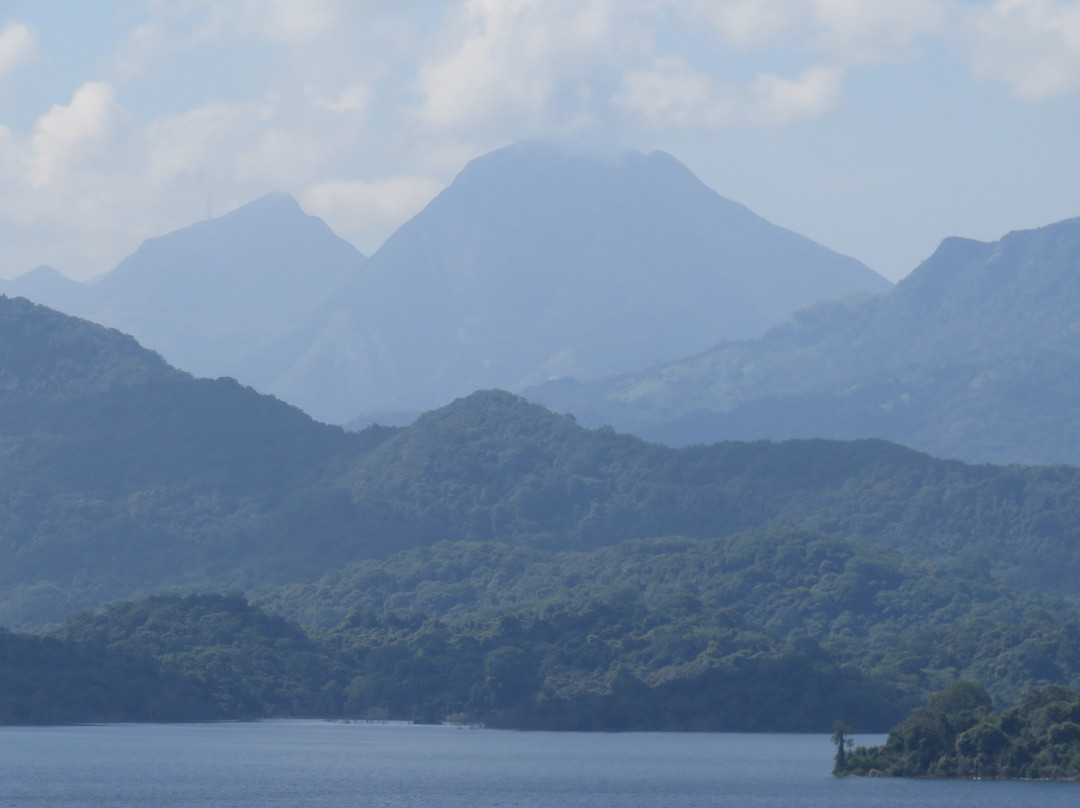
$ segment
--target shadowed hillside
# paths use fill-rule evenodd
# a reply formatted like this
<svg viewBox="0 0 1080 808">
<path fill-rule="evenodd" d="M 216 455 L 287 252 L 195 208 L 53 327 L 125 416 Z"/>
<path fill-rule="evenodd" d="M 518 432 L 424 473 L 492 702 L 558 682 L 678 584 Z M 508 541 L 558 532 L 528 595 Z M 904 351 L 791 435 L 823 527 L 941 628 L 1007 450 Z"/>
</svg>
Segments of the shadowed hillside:
<svg viewBox="0 0 1080 808">
<path fill-rule="evenodd" d="M 501 541 L 538 548 L 587 550 L 632 539 L 677 534 L 707 539 L 773 523 L 793 523 L 899 548 L 925 560 L 984 555 L 1001 575 L 1022 585 L 1075 591 L 1079 565 L 1074 546 L 1080 526 L 1080 473 L 1076 469 L 973 466 L 938 460 L 885 441 L 808 441 L 733 443 L 672 449 L 605 429 L 591 430 L 506 392 L 479 392 L 423 416 L 412 427 L 351 433 L 316 423 L 296 409 L 227 380 L 199 380 L 174 370 L 126 336 L 19 300 L 0 298 L 0 324 L 6 336 L 0 358 L 0 472 L 0 622 L 17 625 L 57 618 L 75 608 L 139 593 L 223 585 L 249 588 L 312 578 L 351 562 L 443 541 Z"/>
</svg>

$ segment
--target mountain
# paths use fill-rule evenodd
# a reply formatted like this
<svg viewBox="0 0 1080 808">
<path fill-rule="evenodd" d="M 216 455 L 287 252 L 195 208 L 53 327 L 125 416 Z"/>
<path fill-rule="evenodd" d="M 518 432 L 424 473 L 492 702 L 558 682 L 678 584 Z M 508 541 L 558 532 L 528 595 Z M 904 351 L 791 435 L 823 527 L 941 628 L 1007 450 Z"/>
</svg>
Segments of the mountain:
<svg viewBox="0 0 1080 808">
<path fill-rule="evenodd" d="M 73 310 L 79 307 L 80 303 L 87 293 L 87 285 L 68 278 L 53 267 L 43 265 L 31 270 L 12 280 L 0 281 L 0 293 L 13 297 L 25 297 L 33 301 L 61 311 Z"/>
<path fill-rule="evenodd" d="M 995 244 L 952 238 L 890 292 L 865 302 L 834 301 L 805 310 L 759 339 L 724 343 L 711 350 L 646 371 L 595 381 L 565 380 L 529 390 L 529 397 L 558 411 L 571 411 L 588 424 L 606 423 L 676 445 L 731 439 L 844 438 L 883 437 L 936 455 L 975 462 L 1080 463 L 1080 342 L 1080 218 L 1034 230 L 1010 233 Z"/>
<path fill-rule="evenodd" d="M 334 511 L 332 480 L 339 473 L 340 457 L 360 447 L 365 439 L 313 421 L 297 409 L 228 380 L 196 379 L 169 366 L 162 358 L 121 333 L 17 299 L 0 298 L 0 570 L 0 624 L 18 624 L 30 619 L 54 619 L 69 611 L 131 594 L 172 586 L 196 586 L 210 582 L 239 584 L 246 578 L 292 580 L 305 563 L 324 553 L 330 559 L 350 545 L 341 532 L 349 521 L 323 526 L 324 515 Z M 314 573 L 327 569 L 317 560 Z"/>
<path fill-rule="evenodd" d="M 318 419 L 338 424 L 382 412 L 419 412 L 482 388 L 516 389 L 563 376 L 590 378 L 649 366 L 712 346 L 722 339 L 757 336 L 809 303 L 849 293 L 886 291 L 891 284 L 861 264 L 769 223 L 709 189 L 671 156 L 658 152 L 609 155 L 574 153 L 535 143 L 521 143 L 472 161 L 443 193 L 395 233 L 369 261 L 284 193 L 271 194 L 223 216 L 148 240 L 118 266 L 90 284 L 79 284 L 46 267 L 31 271 L 0 289 L 131 334 L 176 366 L 201 377 L 229 376 L 299 406 Z"/>
<path fill-rule="evenodd" d="M 114 599 L 169 591 L 232 587 L 254 590 L 316 578 L 354 562 L 448 541 L 499 541 L 538 549 L 585 551 L 635 539 L 676 535 L 711 539 L 767 525 L 791 524 L 902 550 L 918 559 L 985 568 L 1016 585 L 1076 594 L 1080 571 L 1074 548 L 1080 532 L 1080 469 L 977 466 L 941 460 L 884 441 L 733 442 L 674 450 L 606 429 L 591 430 L 506 392 L 481 391 L 420 417 L 413 426 L 349 432 L 314 421 L 298 409 L 227 379 L 197 379 L 176 370 L 127 335 L 17 299 L 0 299 L 0 625 L 37 625 Z"/>
<path fill-rule="evenodd" d="M 372 258 L 362 276 L 303 326 L 267 349 L 243 378 L 325 420 L 342 423 L 365 412 L 427 410 L 475 390 L 495 387 L 513 390 L 561 376 L 593 377 L 647 366 L 711 346 L 723 338 L 755 337 L 809 303 L 855 291 L 882 292 L 891 285 L 865 266 L 767 222 L 709 189 L 669 154 L 628 152 L 615 156 L 577 154 L 528 141 L 477 158 L 417 216 L 400 228 Z"/>
<path fill-rule="evenodd" d="M 0 287 L 6 294 L 20 296 L 134 335 L 141 343 L 165 356 L 170 363 L 198 376 L 245 378 L 244 361 L 300 324 L 362 271 L 365 257 L 331 231 L 321 219 L 305 214 L 291 196 L 274 192 L 229 213 L 144 242 L 135 253 L 89 285 L 71 281 L 50 268 L 38 268 Z"/>
</svg>

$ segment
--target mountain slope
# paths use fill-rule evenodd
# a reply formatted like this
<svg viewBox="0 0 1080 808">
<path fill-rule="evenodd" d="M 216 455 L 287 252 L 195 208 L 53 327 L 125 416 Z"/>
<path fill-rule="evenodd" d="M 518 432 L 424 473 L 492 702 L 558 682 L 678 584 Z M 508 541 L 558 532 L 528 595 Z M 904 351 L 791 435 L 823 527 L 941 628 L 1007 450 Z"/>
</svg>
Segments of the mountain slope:
<svg viewBox="0 0 1080 808">
<path fill-rule="evenodd" d="M 304 213 L 293 198 L 274 192 L 229 213 L 144 242 L 137 251 L 91 284 L 79 284 L 48 268 L 38 268 L 0 287 L 6 294 L 17 295 L 134 335 L 142 344 L 161 353 L 174 365 L 201 377 L 234 376 L 245 382 L 244 361 L 300 324 L 361 271 L 366 258 L 330 230 L 322 220 Z"/>
<path fill-rule="evenodd" d="M 131 333 L 147 346 L 159 351 L 175 365 L 200 376 L 242 375 L 243 360 L 302 321 L 361 271 L 365 258 L 318 219 L 305 214 L 290 196 L 281 193 L 267 195 L 226 215 L 148 241 L 92 287 L 91 303 L 82 313 L 96 321 Z"/>
<path fill-rule="evenodd" d="M 79 607 L 164 586 L 239 583 L 247 577 L 289 579 L 309 561 L 341 551 L 344 520 L 328 525 L 325 515 L 335 510 L 332 480 L 344 454 L 356 452 L 366 439 L 314 422 L 298 410 L 229 380 L 198 380 L 176 370 L 123 334 L 27 302 L 0 297 L 0 601 L 0 624 L 55 617 Z M 296 538 L 313 530 L 304 543 Z M 317 560 L 314 572 L 327 569 Z"/>
<path fill-rule="evenodd" d="M 576 155 L 535 143 L 521 143 L 473 160 L 444 192 L 386 242 L 351 289 L 289 337 L 272 347 L 250 376 L 258 388 L 271 391 L 322 418 L 342 422 L 363 412 L 428 409 L 480 388 L 514 389 L 564 375 L 591 377 L 642 367 L 708 347 L 723 338 L 756 336 L 808 303 L 854 291 L 881 292 L 890 284 L 861 264 L 767 222 L 709 189 L 668 154 L 630 152 L 614 157 Z"/>
<path fill-rule="evenodd" d="M 176 370 L 127 336 L 17 299 L 0 299 L 0 625 L 41 624 L 79 608 L 138 594 L 212 587 L 256 588 L 314 578 L 352 562 L 446 541 L 494 540 L 543 549 L 586 550 L 654 536 L 719 537 L 763 525 L 789 523 L 898 548 L 916 557 L 985 565 L 1018 584 L 1075 593 L 1080 575 L 1080 469 L 980 466 L 939 460 L 885 441 L 807 441 L 735 443 L 672 449 L 605 429 L 591 430 L 506 392 L 476 393 L 421 417 L 412 427 L 349 432 L 317 423 L 293 407 L 227 380 L 198 380 Z"/>
<path fill-rule="evenodd" d="M 53 267 L 43 265 L 31 270 L 12 280 L 0 280 L 0 293 L 12 297 L 24 297 L 34 302 L 62 311 L 72 311 L 79 307 L 88 293 L 87 285 L 68 278 Z"/>
<path fill-rule="evenodd" d="M 882 437 L 939 455 L 983 462 L 1080 462 L 1080 387 L 1073 382 L 1080 371 L 1080 218 L 1031 231 L 1012 233 L 994 244 L 952 238 L 890 293 L 861 304 L 828 303 L 800 313 L 759 340 L 722 344 L 714 349 L 649 371 L 592 382 L 565 381 L 528 391 L 531 398 L 557 410 L 575 412 L 585 423 L 607 423 L 675 444 L 731 439 L 819 437 L 841 438 Z"/>
</svg>

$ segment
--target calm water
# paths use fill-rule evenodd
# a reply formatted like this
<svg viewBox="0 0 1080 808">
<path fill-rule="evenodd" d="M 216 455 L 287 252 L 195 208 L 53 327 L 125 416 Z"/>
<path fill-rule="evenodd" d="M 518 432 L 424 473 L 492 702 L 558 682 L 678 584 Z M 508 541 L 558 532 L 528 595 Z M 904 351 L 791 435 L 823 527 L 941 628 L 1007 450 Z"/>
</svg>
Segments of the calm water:
<svg viewBox="0 0 1080 808">
<path fill-rule="evenodd" d="M 0 807 L 89 806 L 100 808 L 199 806 L 230 808 L 325 806 L 455 807 L 520 806 L 535 808 L 679 806 L 813 806 L 873 808 L 1067 806 L 1080 805 L 1080 784 L 841 779 L 828 776 L 833 748 L 825 735 L 647 734 L 528 733 L 398 725 L 334 724 L 310 721 L 271 721 L 252 724 L 182 725 L 115 725 L 63 728 L 0 728 Z M 868 744 L 882 739 L 863 736 L 859 741 Z"/>
</svg>

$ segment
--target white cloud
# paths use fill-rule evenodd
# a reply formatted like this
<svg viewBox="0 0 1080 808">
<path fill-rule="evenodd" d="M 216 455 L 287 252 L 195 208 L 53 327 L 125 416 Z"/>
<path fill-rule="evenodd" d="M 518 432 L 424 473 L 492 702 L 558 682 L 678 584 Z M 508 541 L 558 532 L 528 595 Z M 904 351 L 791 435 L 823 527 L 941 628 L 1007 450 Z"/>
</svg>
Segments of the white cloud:
<svg viewBox="0 0 1080 808">
<path fill-rule="evenodd" d="M 34 57 L 37 52 L 37 38 L 34 32 L 25 24 L 14 22 L 4 25 L 0 30 L 0 81 L 15 70 L 18 66 Z"/>
<path fill-rule="evenodd" d="M 324 219 L 332 229 L 346 237 L 367 254 L 371 254 L 396 227 L 416 214 L 441 190 L 444 184 L 430 177 L 414 176 L 397 176 L 369 182 L 357 181 L 330 181 L 318 183 L 308 188 L 299 199 L 305 210 Z"/>
<path fill-rule="evenodd" d="M 593 124 L 594 116 L 618 87 L 622 64 L 628 54 L 640 50 L 641 31 L 612 0 L 467 0 L 452 30 L 455 38 L 447 53 L 420 66 L 417 86 L 424 100 L 418 117 L 432 127 L 462 129 L 505 124 L 525 131 L 563 131 Z"/>
<path fill-rule="evenodd" d="M 94 157 L 105 149 L 107 141 L 115 126 L 120 110 L 115 100 L 113 89 L 107 82 L 88 82 L 77 90 L 70 104 L 66 106 L 56 105 L 37 122 L 32 138 L 32 165 L 29 181 L 34 186 L 50 184 L 81 162 Z"/>
<path fill-rule="evenodd" d="M 970 9 L 966 15 L 964 31 L 972 48 L 972 66 L 978 76 L 1004 82 L 1020 98 L 1037 99 L 1060 95 L 1080 89 L 1080 3 L 1060 0 L 998 0 L 989 6 Z"/>
<path fill-rule="evenodd" d="M 116 68 L 118 76 L 123 79 L 129 79 L 141 73 L 148 65 L 177 55 L 181 49 L 178 43 L 174 41 L 166 27 L 158 22 L 140 24 L 132 30 L 125 45 L 116 59 Z"/>
<path fill-rule="evenodd" d="M 366 116 L 374 97 L 373 89 L 369 84 L 362 82 L 355 82 L 339 90 L 331 96 L 326 94 L 318 87 L 308 87 L 308 95 L 313 106 L 332 112 L 353 115 Z"/>
<path fill-rule="evenodd" d="M 748 120 L 768 126 L 786 126 L 801 120 L 818 117 L 834 109 L 839 102 L 844 78 L 844 72 L 836 68 L 814 67 L 808 69 L 796 79 L 792 80 L 769 74 L 759 76 L 750 89 L 752 98 L 748 112 Z"/>
<path fill-rule="evenodd" d="M 847 62 L 870 62 L 893 58 L 904 53 L 920 38 L 941 31 L 954 0 L 684 0 L 676 4 L 688 18 L 707 21 L 724 42 L 741 49 L 762 48 L 782 44 L 792 49 L 808 49 Z"/>
<path fill-rule="evenodd" d="M 682 11 L 692 19 L 705 21 L 711 25 L 724 41 L 739 48 L 761 47 L 775 41 L 788 31 L 803 14 L 808 3 L 794 3 L 789 0 L 686 0 L 678 4 Z"/>
<path fill-rule="evenodd" d="M 723 92 L 715 88 L 709 76 L 693 69 L 681 58 L 656 59 L 648 68 L 628 70 L 623 79 L 623 89 L 618 100 L 626 109 L 638 114 L 651 124 L 663 127 L 701 127 L 707 129 L 717 129 L 731 124 L 736 117 L 737 103 L 730 92 Z"/>
<path fill-rule="evenodd" d="M 271 92 L 261 99 L 232 103 L 213 101 L 195 109 L 158 118 L 146 127 L 141 136 L 145 151 L 145 167 L 142 172 L 147 181 L 164 188 L 170 183 L 199 181 L 207 188 L 247 189 L 253 194 L 274 190 L 294 190 L 308 185 L 356 148 L 358 134 L 363 128 L 363 118 L 310 108 L 294 109 L 279 93 Z"/>
<path fill-rule="evenodd" d="M 418 117 L 434 131 L 521 136 L 643 124 L 649 129 L 712 130 L 734 125 L 782 126 L 829 112 L 840 103 L 844 75 L 858 65 L 908 56 L 922 40 L 943 33 L 956 0 L 626 0 L 465 0 L 439 41 L 442 51 L 419 68 L 418 88 L 424 100 Z M 735 77 L 718 72 L 714 57 L 733 57 L 732 51 L 755 51 L 760 75 L 740 88 Z M 695 29 L 712 30 L 722 43 L 716 52 L 670 50 Z M 780 77 L 801 70 L 796 79 Z"/>
<path fill-rule="evenodd" d="M 151 0 L 148 4 L 146 20 L 134 28 L 122 43 L 116 58 L 116 68 L 120 77 L 127 79 L 139 75 L 148 65 L 181 59 L 206 47 L 228 48 L 255 40 L 277 46 L 302 57 L 296 64 L 301 67 L 309 61 L 336 60 L 341 69 L 350 56 L 336 47 L 327 48 L 330 41 L 340 44 L 341 34 L 360 23 L 371 23 L 371 13 L 389 0 L 186 0 L 182 2 Z"/>
<path fill-rule="evenodd" d="M 163 116 L 150 123 L 144 130 L 147 180 L 160 187 L 181 176 L 199 174 L 220 183 L 232 174 L 235 156 L 248 149 L 263 120 L 272 113 L 272 101 L 261 100 L 234 104 L 214 100 L 200 107 L 177 114 Z"/>
<path fill-rule="evenodd" d="M 18 181 L 21 169 L 20 163 L 21 161 L 19 144 L 8 126 L 0 124 L 0 182 L 9 183 Z"/>
<path fill-rule="evenodd" d="M 243 6 L 246 23 L 268 38 L 289 44 L 304 44 L 317 39 L 331 30 L 339 21 L 342 11 L 342 3 L 335 0 L 245 0 Z"/>
<path fill-rule="evenodd" d="M 893 58 L 908 51 L 914 43 L 923 37 L 943 31 L 952 1 L 945 0 L 814 0 L 814 13 L 822 30 L 820 41 L 825 51 L 850 61 L 869 62 Z"/>
<path fill-rule="evenodd" d="M 842 69 L 819 66 L 809 68 L 793 80 L 772 74 L 760 74 L 746 91 L 741 91 L 728 87 L 717 87 L 708 75 L 695 71 L 680 59 L 658 59 L 650 69 L 627 72 L 621 101 L 627 109 L 639 114 L 650 123 L 658 127 L 713 130 L 743 125 L 766 127 L 782 127 L 826 114 L 840 103 L 845 75 Z"/>
</svg>

